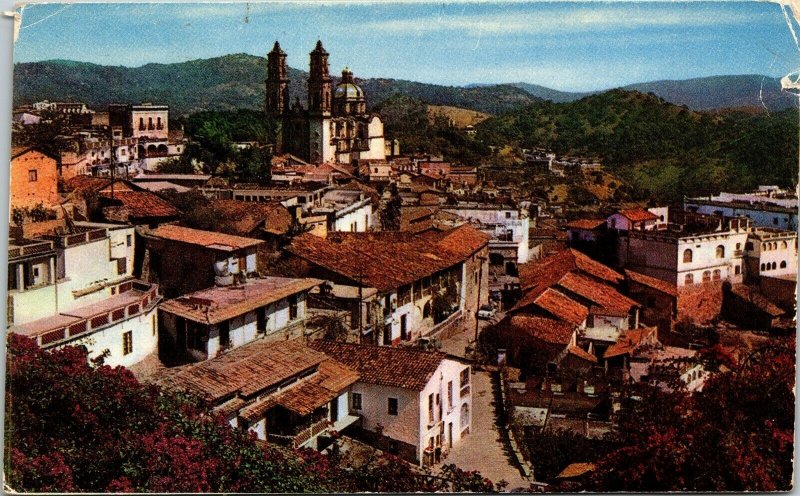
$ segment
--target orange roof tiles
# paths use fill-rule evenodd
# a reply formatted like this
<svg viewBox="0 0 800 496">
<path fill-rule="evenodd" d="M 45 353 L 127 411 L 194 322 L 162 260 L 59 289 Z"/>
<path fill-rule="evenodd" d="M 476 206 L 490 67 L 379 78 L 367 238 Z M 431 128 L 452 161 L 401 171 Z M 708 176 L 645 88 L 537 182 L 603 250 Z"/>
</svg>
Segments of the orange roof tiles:
<svg viewBox="0 0 800 496">
<path fill-rule="evenodd" d="M 488 244 L 489 236 L 467 225 L 463 225 L 446 231 L 431 230 L 416 234 L 386 231 L 366 233 L 355 233 L 333 232 L 325 239 L 306 233 L 294 238 L 288 249 L 290 253 L 325 269 L 382 291 L 388 291 L 461 263 Z"/>
<path fill-rule="evenodd" d="M 588 308 L 577 302 L 571 299 L 562 293 L 551 288 L 548 288 L 533 302 L 538 306 L 554 316 L 560 319 L 575 325 L 581 325 L 586 319 L 589 313 Z"/>
<path fill-rule="evenodd" d="M 287 341 L 269 341 L 261 339 L 247 344 L 208 361 L 165 370 L 155 381 L 163 386 L 175 390 L 183 390 L 195 393 L 215 403 L 235 396 L 251 397 L 268 388 L 285 380 L 317 366 L 328 358 L 323 354 L 305 345 L 298 339 Z"/>
<path fill-rule="evenodd" d="M 296 279 L 277 277 L 265 277 L 256 279 L 250 279 L 243 284 L 232 286 L 217 286 L 197 291 L 180 297 L 165 301 L 160 306 L 160 310 L 203 324 L 215 324 L 241 315 L 248 312 L 298 293 L 309 290 L 324 281 L 311 278 Z"/>
<path fill-rule="evenodd" d="M 164 225 L 154 229 L 148 230 L 147 234 L 166 240 L 196 245 L 212 249 L 223 251 L 234 251 L 240 249 L 256 246 L 265 243 L 261 240 L 248 238 L 215 232 L 193 229 L 185 227 L 173 225 Z"/>
<path fill-rule="evenodd" d="M 317 340 L 309 343 L 310 347 L 322 352 L 349 367 L 358 371 L 363 382 L 384 386 L 396 387 L 420 391 L 424 389 L 444 359 L 450 358 L 443 353 L 407 347 L 393 347 L 344 343 L 322 340 Z"/>
<path fill-rule="evenodd" d="M 598 359 L 596 356 L 577 346 L 571 346 L 567 349 L 568 353 L 593 363 L 597 363 Z"/>
<path fill-rule="evenodd" d="M 677 286 L 657 278 L 629 270 L 625 270 L 625 275 L 629 280 L 649 287 L 672 296 L 678 296 Z"/>
<path fill-rule="evenodd" d="M 570 478 L 579 477 L 595 470 L 595 465 L 591 463 L 573 463 L 569 465 L 556 476 L 557 479 Z"/>
<path fill-rule="evenodd" d="M 575 327 L 553 319 L 535 316 L 521 315 L 517 315 L 510 318 L 510 325 L 513 330 L 524 332 L 535 338 L 548 343 L 554 344 L 567 345 L 572 341 L 572 337 L 575 331 Z"/>
<path fill-rule="evenodd" d="M 268 232 L 276 234 L 285 234 L 292 225 L 292 217 L 287 208 L 278 202 L 263 203 L 259 202 L 248 202 L 236 200 L 211 200 L 210 207 L 221 214 L 221 230 L 228 234 L 246 236 L 261 227 Z"/>
<path fill-rule="evenodd" d="M 633 222 L 639 222 L 653 220 L 657 220 L 660 218 L 658 216 L 647 210 L 640 208 L 633 209 L 623 210 L 617 212 L 622 215 L 628 219 Z"/>
<path fill-rule="evenodd" d="M 598 228 L 606 224 L 606 219 L 578 219 L 567 223 L 565 227 L 574 229 L 593 230 Z"/>
<path fill-rule="evenodd" d="M 609 358 L 633 353 L 638 348 L 649 341 L 654 341 L 656 328 L 644 328 L 623 331 L 615 343 L 606 350 L 603 356 L 605 359 Z"/>
<path fill-rule="evenodd" d="M 633 308 L 639 306 L 638 303 L 617 291 L 614 287 L 600 283 L 595 280 L 578 273 L 571 272 L 566 274 L 558 281 L 557 285 L 590 301 L 606 309 L 619 314 L 627 314 Z"/>
<path fill-rule="evenodd" d="M 148 191 L 142 191 L 125 190 L 121 191 L 115 191 L 114 200 L 118 201 L 127 209 L 129 217 L 138 218 L 167 217 L 177 217 L 180 213 L 173 205 L 155 194 Z M 110 192 L 103 192 L 102 195 L 107 198 L 111 198 Z"/>
</svg>

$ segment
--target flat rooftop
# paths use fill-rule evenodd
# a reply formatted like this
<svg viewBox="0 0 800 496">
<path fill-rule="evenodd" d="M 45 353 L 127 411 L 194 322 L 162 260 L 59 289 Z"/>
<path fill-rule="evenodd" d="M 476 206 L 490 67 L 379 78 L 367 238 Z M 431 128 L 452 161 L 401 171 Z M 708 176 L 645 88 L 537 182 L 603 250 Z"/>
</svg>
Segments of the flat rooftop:
<svg viewBox="0 0 800 496">
<path fill-rule="evenodd" d="M 309 290 L 322 283 L 321 279 L 306 278 L 300 279 L 276 277 L 265 277 L 256 279 L 250 279 L 243 284 L 227 286 L 216 286 L 191 293 L 178 298 L 165 301 L 161 304 L 160 310 L 203 324 L 216 324 L 230 319 L 301 292 Z"/>
<path fill-rule="evenodd" d="M 146 234 L 160 239 L 200 246 L 210 249 L 229 252 L 241 249 L 253 247 L 265 243 L 261 240 L 232 235 L 211 231 L 198 230 L 181 226 L 171 225 L 163 225 L 157 228 L 145 231 Z"/>
</svg>

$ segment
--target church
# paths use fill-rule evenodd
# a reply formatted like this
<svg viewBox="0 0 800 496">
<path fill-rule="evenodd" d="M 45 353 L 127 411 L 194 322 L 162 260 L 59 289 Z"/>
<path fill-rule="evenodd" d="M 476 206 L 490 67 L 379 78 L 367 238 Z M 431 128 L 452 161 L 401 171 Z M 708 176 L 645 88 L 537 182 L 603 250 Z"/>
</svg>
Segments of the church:
<svg viewBox="0 0 800 496">
<path fill-rule="evenodd" d="M 346 68 L 342 71 L 341 81 L 334 87 L 329 71 L 328 60 L 329 55 L 319 40 L 310 55 L 307 108 L 303 108 L 298 99 L 289 106 L 289 81 L 285 54 L 277 41 L 267 57 L 268 63 L 265 104 L 267 113 L 282 121 L 280 138 L 280 152 L 293 154 L 311 163 L 325 163 L 354 164 L 366 160 L 385 160 L 383 125 L 380 115 L 368 113 L 364 91 L 355 82 L 352 72 Z"/>
</svg>

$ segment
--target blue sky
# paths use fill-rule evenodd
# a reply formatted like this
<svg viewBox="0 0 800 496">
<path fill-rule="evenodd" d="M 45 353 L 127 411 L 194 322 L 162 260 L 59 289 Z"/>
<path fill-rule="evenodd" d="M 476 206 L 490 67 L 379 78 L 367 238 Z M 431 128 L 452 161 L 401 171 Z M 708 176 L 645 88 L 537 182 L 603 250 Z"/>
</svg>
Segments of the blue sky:
<svg viewBox="0 0 800 496">
<path fill-rule="evenodd" d="M 47 4 L 26 6 L 14 56 L 16 62 L 67 59 L 110 65 L 139 66 L 150 62 L 169 63 L 242 52 L 264 56 L 277 38 L 287 53 L 289 66 L 306 69 L 308 53 L 320 37 L 330 54 L 332 72 L 349 65 L 357 77 L 387 77 L 450 85 L 522 81 L 570 91 L 603 89 L 637 82 L 728 74 L 765 74 L 779 77 L 800 67 L 799 55 L 779 5 L 762 2 L 612 2 L 452 3 L 378 3 L 339 2 L 325 5 L 304 3 L 168 4 Z"/>
</svg>

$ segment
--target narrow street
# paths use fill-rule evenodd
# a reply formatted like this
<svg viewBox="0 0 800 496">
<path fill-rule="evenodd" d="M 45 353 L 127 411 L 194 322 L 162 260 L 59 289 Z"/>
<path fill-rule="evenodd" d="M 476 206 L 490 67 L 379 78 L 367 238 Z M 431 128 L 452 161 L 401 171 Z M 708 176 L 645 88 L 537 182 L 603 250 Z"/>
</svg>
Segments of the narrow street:
<svg viewBox="0 0 800 496">
<path fill-rule="evenodd" d="M 472 433 L 452 449 L 443 464 L 452 463 L 465 470 L 476 470 L 494 482 L 504 480 L 509 483 L 505 490 L 510 491 L 520 488 L 527 489 L 531 483 L 522 476 L 510 451 L 499 424 L 495 407 L 497 392 L 490 373 L 480 370 L 474 373 L 472 377 L 473 382 Z M 442 351 L 455 355 L 464 356 L 465 348 L 474 337 L 474 327 L 442 341 Z M 481 328 L 485 325 L 485 321 L 481 321 Z"/>
</svg>

